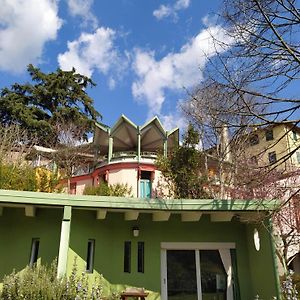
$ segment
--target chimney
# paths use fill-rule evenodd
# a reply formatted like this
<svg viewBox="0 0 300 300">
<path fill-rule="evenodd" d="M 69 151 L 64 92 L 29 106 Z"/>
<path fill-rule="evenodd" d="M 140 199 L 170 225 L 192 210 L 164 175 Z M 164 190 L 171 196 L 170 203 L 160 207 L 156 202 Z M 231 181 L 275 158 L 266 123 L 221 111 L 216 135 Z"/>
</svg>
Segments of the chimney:
<svg viewBox="0 0 300 300">
<path fill-rule="evenodd" d="M 231 160 L 230 142 L 229 137 L 229 131 L 228 126 L 224 125 L 223 125 L 221 129 L 220 140 L 220 142 L 221 152 L 224 159 L 224 161 L 230 162 Z"/>
</svg>

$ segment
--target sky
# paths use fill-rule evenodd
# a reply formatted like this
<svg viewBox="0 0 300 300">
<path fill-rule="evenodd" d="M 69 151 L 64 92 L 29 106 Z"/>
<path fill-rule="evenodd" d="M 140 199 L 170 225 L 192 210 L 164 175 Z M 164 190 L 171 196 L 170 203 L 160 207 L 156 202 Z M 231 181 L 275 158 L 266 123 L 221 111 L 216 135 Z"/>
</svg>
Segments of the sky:
<svg viewBox="0 0 300 300">
<path fill-rule="evenodd" d="M 16 82 L 24 83 L 30 79 L 26 71 L 26 66 L 31 63 L 45 72 L 53 72 L 58 68 L 69 70 L 73 67 L 80 73 L 90 77 L 98 85 L 87 92 L 94 100 L 95 108 L 103 115 L 102 122 L 110 126 L 114 124 L 122 113 L 139 126 L 154 116 L 158 116 L 167 130 L 175 127 L 184 128 L 187 124 L 180 112 L 180 103 L 188 98 L 188 91 L 193 89 L 203 78 L 202 70 L 207 62 L 207 58 L 214 56 L 215 52 L 210 33 L 216 34 L 220 40 L 226 40 L 226 36 L 216 21 L 215 14 L 220 10 L 220 0 L 201 1 L 196 0 L 67 0 L 0 0 L 0 88 L 7 87 Z"/>
</svg>

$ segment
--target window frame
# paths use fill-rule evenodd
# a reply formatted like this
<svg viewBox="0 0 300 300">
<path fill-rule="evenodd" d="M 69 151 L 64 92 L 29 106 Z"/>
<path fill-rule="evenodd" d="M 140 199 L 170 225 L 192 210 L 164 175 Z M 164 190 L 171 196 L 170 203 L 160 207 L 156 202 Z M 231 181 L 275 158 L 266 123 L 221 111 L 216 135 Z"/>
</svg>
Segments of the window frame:
<svg viewBox="0 0 300 300">
<path fill-rule="evenodd" d="M 131 247 L 132 245 L 131 241 L 125 241 L 124 244 L 124 255 L 123 272 L 126 273 L 131 273 Z"/>
<path fill-rule="evenodd" d="M 29 262 L 29 266 L 32 267 L 37 263 L 39 251 L 40 243 L 40 238 L 32 238 L 30 254 Z"/>
<path fill-rule="evenodd" d="M 87 249 L 86 264 L 86 273 L 93 273 L 94 268 L 94 264 L 95 248 L 95 239 L 88 239 Z"/>
<path fill-rule="evenodd" d="M 266 141 L 269 141 L 274 140 L 274 134 L 273 129 L 268 129 L 265 131 L 265 135 Z"/>
<path fill-rule="evenodd" d="M 258 134 L 252 134 L 251 136 L 250 134 L 249 141 L 250 146 L 254 146 L 259 144 L 259 138 Z"/>
<path fill-rule="evenodd" d="M 145 255 L 145 243 L 142 241 L 138 241 L 137 246 L 137 272 L 140 273 L 144 273 L 144 269 Z"/>
<path fill-rule="evenodd" d="M 269 164 L 275 164 L 277 161 L 277 156 L 276 151 L 270 151 L 272 152 L 268 152 L 268 156 Z"/>
</svg>

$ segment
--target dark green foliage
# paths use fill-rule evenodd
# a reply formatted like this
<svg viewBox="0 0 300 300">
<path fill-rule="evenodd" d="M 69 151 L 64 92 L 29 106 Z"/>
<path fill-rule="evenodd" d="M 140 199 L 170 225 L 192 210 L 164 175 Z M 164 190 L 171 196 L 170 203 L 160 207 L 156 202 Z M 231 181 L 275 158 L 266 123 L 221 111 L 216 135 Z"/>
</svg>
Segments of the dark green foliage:
<svg viewBox="0 0 300 300">
<path fill-rule="evenodd" d="M 14 272 L 9 275 L 4 277 L 3 284 L 3 289 L 0 293 L 0 299 L 7 300 L 36 299 L 34 300 L 65 300 L 84 299 L 99 300 L 103 299 L 102 290 L 101 277 L 97 278 L 93 284 L 89 287 L 87 275 L 83 273 L 78 277 L 77 272 L 76 259 L 71 274 L 68 278 L 65 277 L 58 279 L 56 274 L 57 266 L 56 261 L 49 266 L 38 265 L 31 268 L 27 267 L 22 272 L 16 273 Z"/>
<path fill-rule="evenodd" d="M 132 197 L 132 188 L 130 187 L 126 184 L 121 184 L 117 183 L 117 184 L 110 185 L 106 184 L 108 183 L 100 182 L 98 186 L 90 186 L 85 188 L 84 190 L 84 194 L 87 195 L 109 196 L 122 197 Z"/>
<path fill-rule="evenodd" d="M 207 182 L 207 178 L 201 174 L 201 154 L 196 148 L 199 141 L 199 136 L 191 124 L 190 124 L 184 137 L 183 144 L 176 149 L 167 158 L 162 156 L 159 157 L 156 164 L 158 168 L 162 173 L 169 184 L 168 188 L 172 190 L 175 198 L 207 198 L 208 195 L 204 187 Z"/>
<path fill-rule="evenodd" d="M 23 128 L 28 130 L 29 133 L 37 137 L 37 142 L 41 145 L 54 146 L 59 140 L 59 133 L 56 129 L 56 125 L 61 123 L 74 125 L 84 129 L 82 136 L 76 138 L 87 138 L 87 132 L 91 131 L 94 121 L 101 115 L 93 108 L 93 101 L 86 93 L 87 88 L 95 85 L 93 81 L 87 77 L 76 73 L 74 68 L 72 71 L 63 71 L 59 68 L 56 72 L 45 74 L 30 64 L 27 68 L 33 83 L 20 84 L 16 83 L 9 88 L 2 89 L 0 96 L 0 120 L 3 125 L 18 124 Z"/>
<path fill-rule="evenodd" d="M 108 184 L 103 182 L 100 182 L 98 186 L 86 186 L 83 193 L 85 195 L 94 195 L 103 196 L 107 196 L 109 195 L 109 191 Z"/>
</svg>

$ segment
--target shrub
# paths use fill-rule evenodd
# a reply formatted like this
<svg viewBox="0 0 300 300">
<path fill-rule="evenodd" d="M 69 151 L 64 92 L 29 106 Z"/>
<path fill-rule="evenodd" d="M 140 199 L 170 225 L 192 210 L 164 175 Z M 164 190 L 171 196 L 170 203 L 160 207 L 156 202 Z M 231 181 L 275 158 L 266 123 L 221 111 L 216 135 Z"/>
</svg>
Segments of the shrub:
<svg viewBox="0 0 300 300">
<path fill-rule="evenodd" d="M 34 191 L 37 189 L 36 174 L 35 170 L 31 167 L 27 165 L 21 165 L 7 164 L 0 161 L 0 189 L 6 189 L 21 190 Z"/>
<path fill-rule="evenodd" d="M 33 267 L 26 267 L 22 272 L 16 273 L 14 272 L 9 275 L 4 277 L 3 284 L 3 289 L 0 293 L 0 299 L 7 300 L 35 299 L 36 300 L 72 300 L 82 300 L 84 299 L 99 300 L 103 299 L 102 292 L 102 286 L 100 282 L 101 278 L 96 278 L 94 283 L 89 287 L 87 275 L 83 273 L 78 277 L 77 272 L 76 259 L 71 274 L 68 278 L 64 277 L 60 279 L 57 278 L 56 273 L 57 265 L 55 260 L 49 267 L 41 265 L 37 265 Z"/>
<path fill-rule="evenodd" d="M 101 182 L 100 182 L 98 186 L 89 186 L 85 187 L 83 194 L 86 195 L 92 195 L 105 196 L 109 196 L 109 188 L 107 183 Z"/>
<path fill-rule="evenodd" d="M 84 195 L 92 195 L 105 196 L 126 197 L 132 197 L 132 187 L 128 186 L 128 184 L 121 184 L 117 183 L 117 184 L 110 185 L 106 184 L 108 183 L 100 182 L 98 186 L 91 186 L 85 187 L 84 191 Z"/>
<path fill-rule="evenodd" d="M 298 296 L 300 292 L 300 276 L 299 274 L 295 274 L 291 269 L 288 273 L 281 278 L 282 284 L 282 295 L 284 300 L 297 300 L 299 299 Z"/>
</svg>

